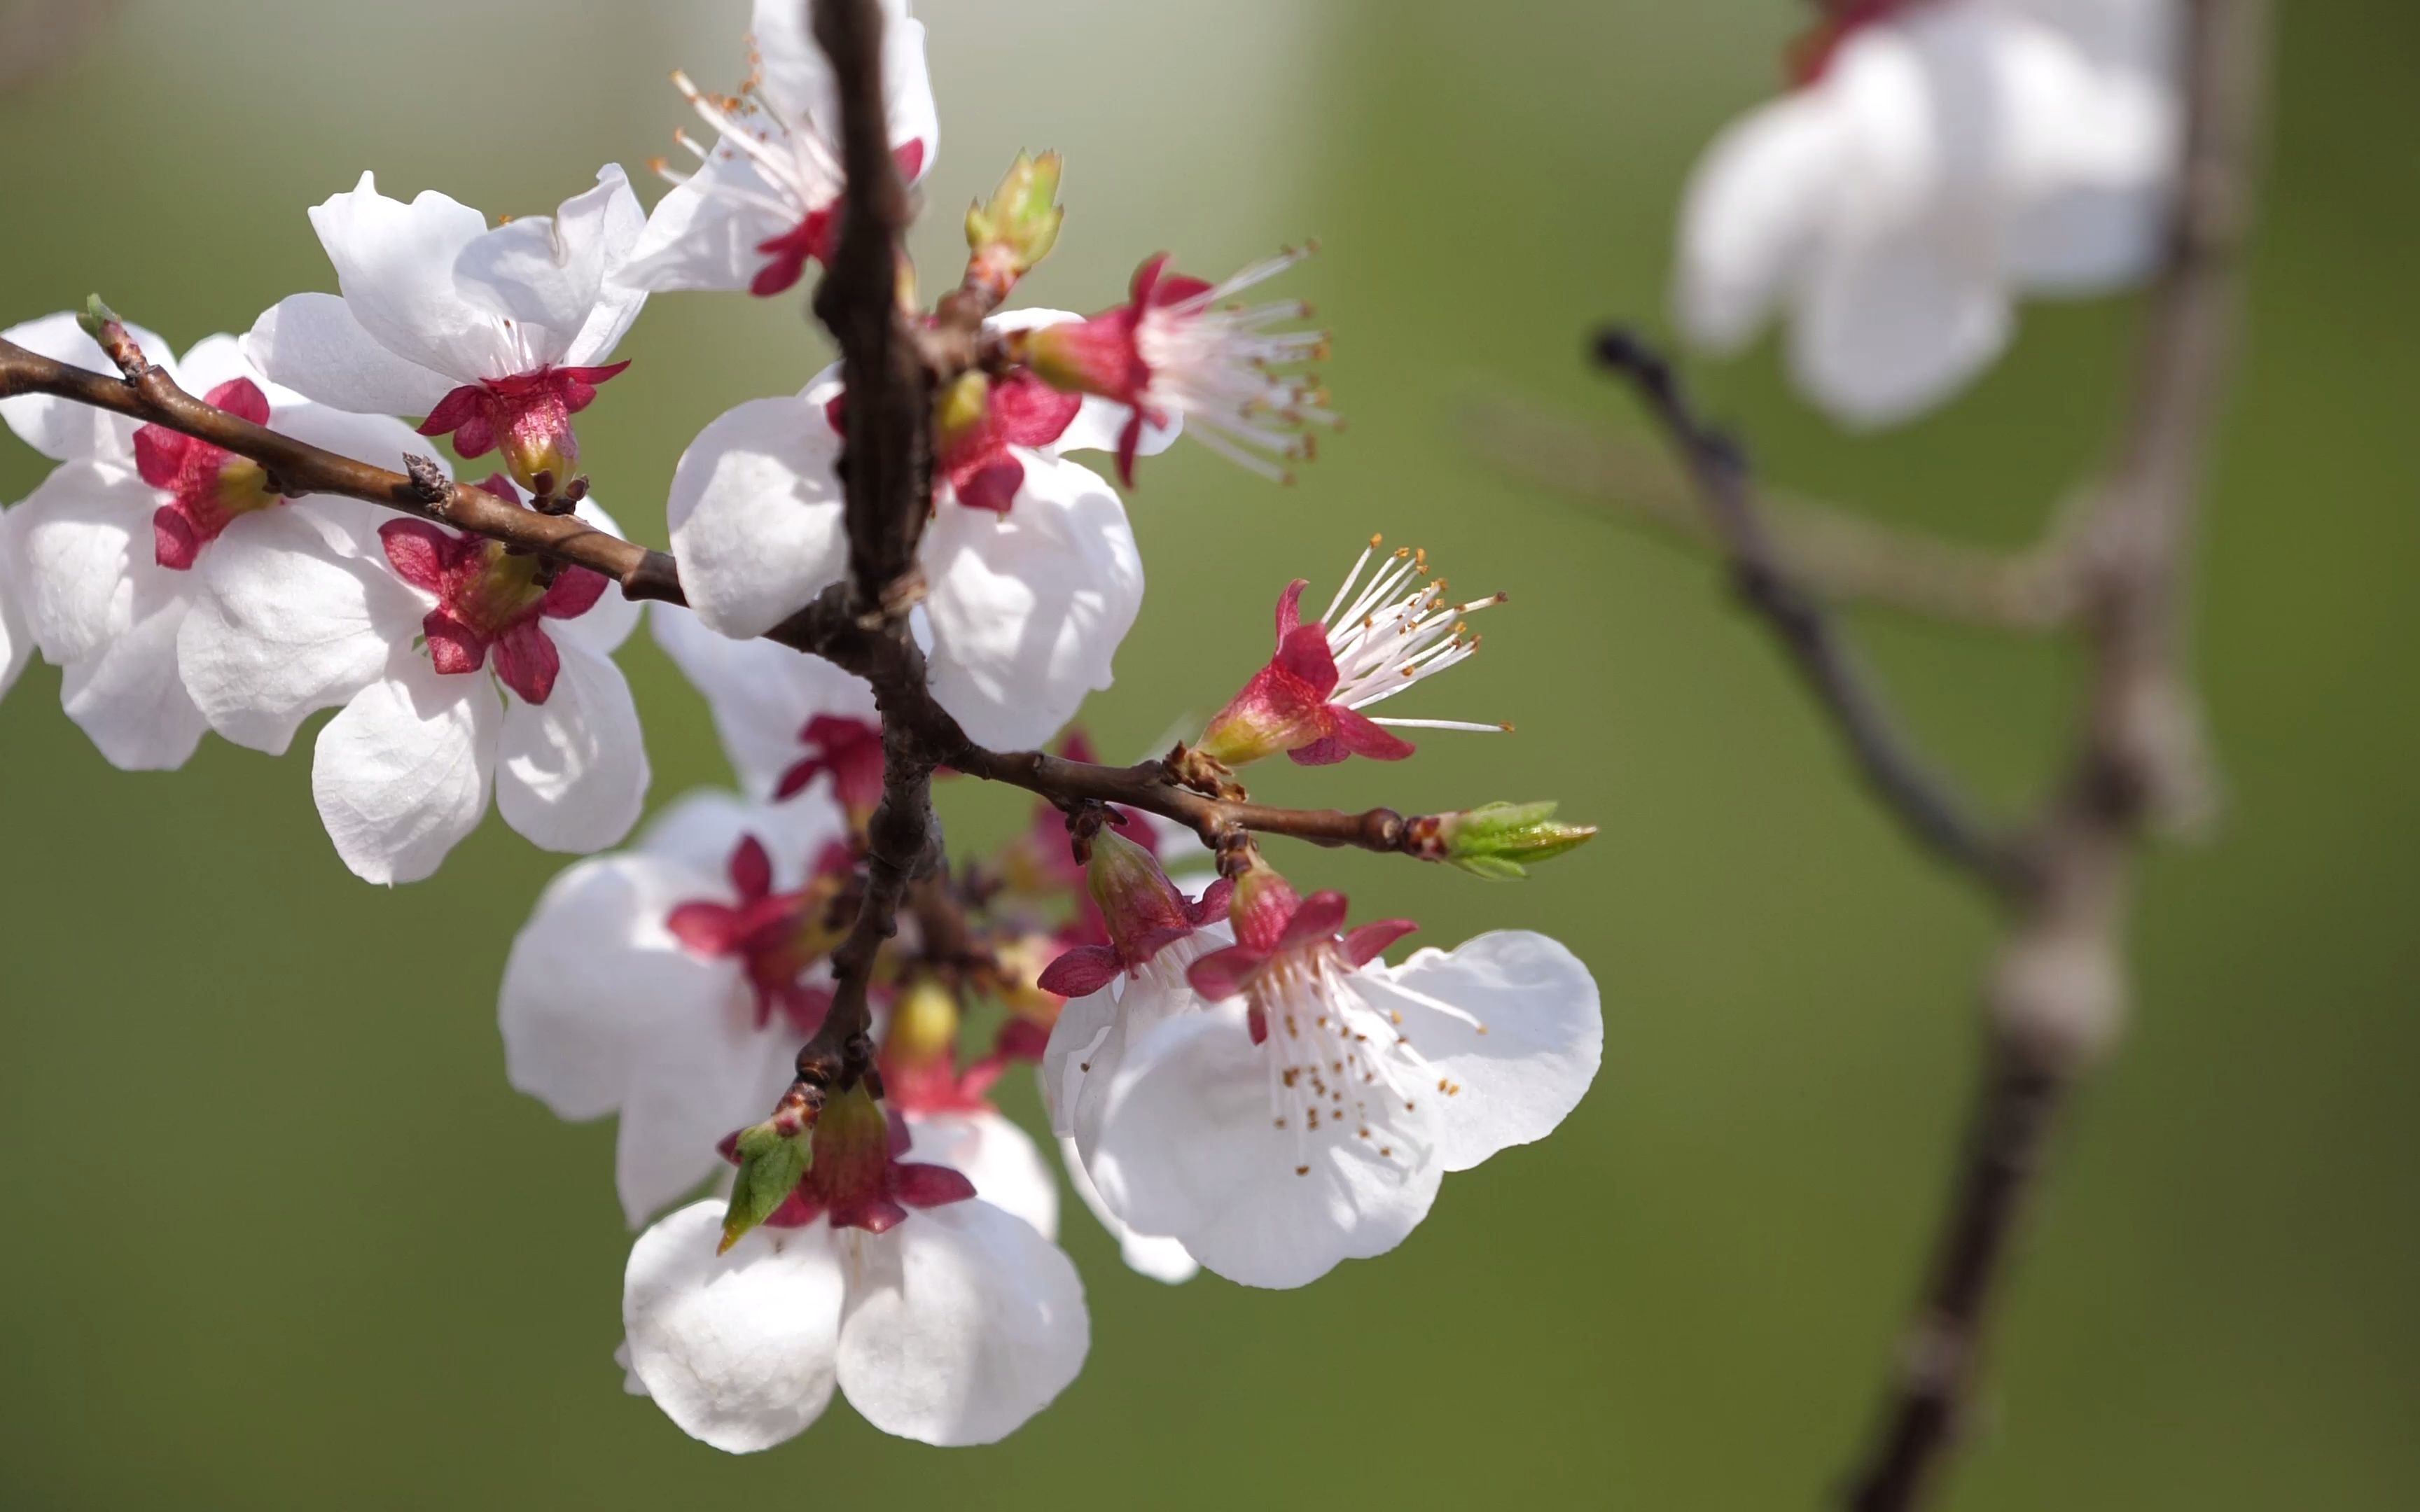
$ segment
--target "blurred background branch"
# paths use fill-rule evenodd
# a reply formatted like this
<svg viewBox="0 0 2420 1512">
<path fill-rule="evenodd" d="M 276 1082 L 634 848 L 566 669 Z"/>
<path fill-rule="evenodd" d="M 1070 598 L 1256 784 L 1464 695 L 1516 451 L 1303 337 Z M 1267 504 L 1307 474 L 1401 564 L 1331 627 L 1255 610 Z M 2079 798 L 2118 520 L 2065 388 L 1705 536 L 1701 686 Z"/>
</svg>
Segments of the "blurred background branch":
<svg viewBox="0 0 2420 1512">
<path fill-rule="evenodd" d="M 119 0 L 0 0 L 0 93 L 18 86 L 73 58 L 119 12 Z"/>
<path fill-rule="evenodd" d="M 1882 523 L 1839 505 L 1767 486 L 1758 496 L 1771 530 L 1796 577 L 1824 599 L 1876 605 L 1935 621 L 2037 635 L 2071 625 L 2084 597 L 2069 512 L 2062 513 L 2040 545 L 2007 553 Z M 1701 548 L 1719 545 L 1718 532 L 1688 478 L 1665 453 L 1646 442 L 1517 401 L 1481 395 L 1461 406 L 1462 427 L 1475 448 L 1513 473 L 1599 511 L 1609 520 Z"/>
</svg>

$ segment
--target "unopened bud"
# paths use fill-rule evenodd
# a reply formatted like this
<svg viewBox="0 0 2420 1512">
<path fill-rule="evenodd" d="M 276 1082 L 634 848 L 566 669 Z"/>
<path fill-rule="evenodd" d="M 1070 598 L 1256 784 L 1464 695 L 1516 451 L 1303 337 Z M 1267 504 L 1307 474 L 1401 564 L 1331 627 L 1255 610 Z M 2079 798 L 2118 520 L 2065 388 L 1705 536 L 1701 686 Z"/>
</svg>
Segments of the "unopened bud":
<svg viewBox="0 0 2420 1512">
<path fill-rule="evenodd" d="M 1423 859 L 1443 861 L 1489 880 L 1512 880 L 1527 876 L 1526 867 L 1571 851 L 1596 836 L 1596 826 L 1567 824 L 1554 819 L 1557 804 L 1551 801 L 1524 804 L 1492 803 L 1471 810 L 1416 818 L 1406 825 L 1405 850 Z"/>
<path fill-rule="evenodd" d="M 122 376 L 131 380 L 144 373 L 150 363 L 117 315 L 96 294 L 88 296 L 85 308 L 76 315 L 78 326 L 98 345 Z"/>
<path fill-rule="evenodd" d="M 1056 151 L 1036 155 L 1021 152 L 988 201 L 971 206 L 965 223 L 970 256 L 970 272 L 1001 295 L 1047 255 L 1054 245 L 1065 214 L 1056 201 L 1063 163 Z"/>
<path fill-rule="evenodd" d="M 957 1000 L 946 986 L 932 977 L 919 977 L 900 995 L 892 1012 L 884 1045 L 884 1063 L 904 1067 L 919 1067 L 949 1059 L 954 1053 L 960 1016 Z"/>
<path fill-rule="evenodd" d="M 727 1252 L 744 1235 L 766 1221 L 796 1189 L 811 1165 L 812 1126 L 786 1107 L 772 1119 L 740 1132 L 732 1153 L 739 1167 L 727 1209 L 718 1253 Z"/>
</svg>

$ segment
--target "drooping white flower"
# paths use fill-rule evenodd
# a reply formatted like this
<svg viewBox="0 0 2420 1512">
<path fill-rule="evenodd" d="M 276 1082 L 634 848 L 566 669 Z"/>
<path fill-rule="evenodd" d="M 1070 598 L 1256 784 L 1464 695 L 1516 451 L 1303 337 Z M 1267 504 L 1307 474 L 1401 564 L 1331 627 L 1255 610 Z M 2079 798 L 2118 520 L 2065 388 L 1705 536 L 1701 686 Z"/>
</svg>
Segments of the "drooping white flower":
<svg viewBox="0 0 2420 1512">
<path fill-rule="evenodd" d="M 644 215 L 619 166 L 608 164 L 594 188 L 563 203 L 553 216 L 523 217 L 489 230 L 482 213 L 431 190 L 404 204 L 379 193 L 372 173 L 309 212 L 336 272 L 341 293 L 293 295 L 261 316 L 246 340 L 248 353 L 271 378 L 320 402 L 366 412 L 426 415 L 422 435 L 449 435 L 464 458 L 499 449 L 508 472 L 524 488 L 567 486 L 576 471 L 578 450 L 570 417 L 592 402 L 597 387 L 628 365 L 607 362 L 645 300 L 618 277 L 644 227 Z"/>
<path fill-rule="evenodd" d="M 1090 690 L 1110 686 L 1112 656 L 1140 607 L 1143 579 L 1139 553 L 1117 495 L 1095 473 L 1057 455 L 1057 441 L 1013 446 L 1019 477 L 1004 506 L 970 501 L 943 478 L 919 551 L 928 592 L 920 617 L 934 695 L 979 743 L 1002 747 L 1039 745 L 1069 718 Z M 845 576 L 848 558 L 842 489 L 833 467 L 842 446 L 836 413 L 843 394 L 835 367 L 796 397 L 751 401 L 710 423 L 679 461 L 667 512 L 689 597 L 706 625 L 728 637 L 759 636 Z M 1055 436 L 1089 444 L 1080 409 L 1069 409 Z"/>
<path fill-rule="evenodd" d="M 1115 1006 L 1071 1003 L 1055 1037 L 1057 1109 L 1107 1207 L 1139 1230 L 1171 1236 L 1205 1267 L 1241 1284 L 1289 1288 L 1318 1278 L 1341 1260 L 1391 1250 L 1426 1216 L 1443 1176 L 1550 1133 L 1584 1094 L 1602 1058 L 1602 1026 L 1595 986 L 1585 966 L 1554 940 L 1525 931 L 1483 934 L 1449 952 L 1427 949 L 1390 968 L 1377 955 L 1411 925 L 1385 920 L 1340 934 L 1346 903 L 1332 891 L 1298 901 L 1275 874 L 1256 870 L 1237 888 L 1237 943 L 1194 959 L 1183 983 L 1135 980 Z"/>
<path fill-rule="evenodd" d="M 654 638 L 705 697 L 725 753 L 744 791 L 758 800 L 787 799 L 824 775 L 830 795 L 851 810 L 870 811 L 882 791 L 879 717 L 870 685 L 830 663 L 763 639 L 737 640 L 713 632 L 690 609 L 659 604 L 648 615 Z"/>
<path fill-rule="evenodd" d="M 673 172 L 660 159 L 652 166 L 675 186 L 653 210 L 623 277 L 637 287 L 655 291 L 746 289 L 761 297 L 783 292 L 798 283 L 808 261 L 828 254 L 845 178 L 838 159 L 839 110 L 829 63 L 806 27 L 807 8 L 785 0 L 756 0 L 753 17 L 754 71 L 736 97 L 709 96 L 676 72 L 675 82 L 719 138 L 711 150 L 678 133 L 675 140 L 699 162 L 694 173 Z M 930 168 L 938 145 L 937 115 L 924 56 L 924 27 L 908 15 L 906 0 L 885 0 L 884 93 L 895 161 L 904 178 L 913 184 Z"/>
<path fill-rule="evenodd" d="M 815 1125 L 814 1161 L 796 1194 L 767 1222 L 718 1256 L 724 1204 L 706 1201 L 675 1211 L 639 1238 L 626 1273 L 623 1315 L 630 1372 L 678 1427 L 707 1443 L 737 1454 L 764 1449 L 798 1434 L 823 1413 L 836 1386 L 869 1423 L 887 1432 L 946 1447 L 995 1442 L 1023 1424 L 1075 1379 L 1089 1347 L 1089 1322 L 1076 1269 L 1032 1224 L 975 1196 L 967 1178 L 944 1167 L 899 1160 L 879 1108 L 859 1090 L 834 1098 Z"/>
<path fill-rule="evenodd" d="M 1845 4 L 1806 54 L 1807 79 L 1793 92 L 1730 127 L 1701 160 L 1683 211 L 1675 300 L 1682 324 L 1695 341 L 1723 351 L 1744 347 L 1780 305 L 1791 310 L 1790 362 L 1799 387 L 1842 422 L 1873 426 L 1902 421 L 1944 401 L 1988 368 L 2010 340 L 2017 296 L 2101 292 L 2138 278 L 2151 263 L 2179 146 L 2179 112 L 2170 62 L 2178 9 L 2167 0 L 1864 0 Z"/>
<path fill-rule="evenodd" d="M 179 650 L 181 626 L 232 559 L 262 554 L 329 560 L 386 513 L 358 501 L 324 496 L 289 508 L 258 464 L 172 431 L 40 394 L 0 400 L 0 414 L 25 441 L 62 464 L 8 517 L 1 551 L 15 559 L 12 612 L 48 660 L 64 668 L 62 704 L 111 763 L 124 769 L 176 768 L 191 756 L 208 724 L 188 690 Z M 234 337 L 207 337 L 178 362 L 156 334 L 129 328 L 147 358 L 209 403 L 287 435 L 358 459 L 394 468 L 416 443 L 410 428 L 393 418 L 339 412 L 271 383 L 245 360 Z M 65 363 L 106 372 L 110 361 L 67 313 L 12 328 L 6 339 Z M 0 624 L 0 687 L 12 675 L 25 645 Z"/>
<path fill-rule="evenodd" d="M 635 1227 L 722 1167 L 716 1142 L 765 1115 L 793 1077 L 793 1056 L 830 1006 L 826 955 L 848 923 L 834 914 L 843 881 L 828 852 L 845 836 L 838 809 L 816 795 L 769 808 L 703 791 L 683 796 L 651 824 L 631 850 L 583 859 L 553 879 L 514 941 L 499 994 L 499 1018 L 510 1082 L 568 1120 L 618 1115 L 615 1182 L 627 1218 Z"/>
<path fill-rule="evenodd" d="M 342 706 L 317 737 L 313 796 L 340 856 L 356 874 L 378 884 L 426 878 L 487 812 L 490 789 L 505 823 L 543 848 L 584 854 L 618 841 L 638 817 L 649 775 L 630 688 L 610 656 L 635 626 L 641 609 L 587 568 L 562 567 L 414 518 L 387 517 L 375 531 L 327 531 L 329 550 L 314 555 L 231 539 L 220 542 L 209 583 L 178 632 L 179 656 L 194 702 L 221 735 L 251 748 L 280 754 L 310 712 Z M 593 498 L 580 502 L 578 516 L 602 532 L 620 533 Z M 485 486 L 511 498 L 511 485 L 498 476 Z"/>
</svg>

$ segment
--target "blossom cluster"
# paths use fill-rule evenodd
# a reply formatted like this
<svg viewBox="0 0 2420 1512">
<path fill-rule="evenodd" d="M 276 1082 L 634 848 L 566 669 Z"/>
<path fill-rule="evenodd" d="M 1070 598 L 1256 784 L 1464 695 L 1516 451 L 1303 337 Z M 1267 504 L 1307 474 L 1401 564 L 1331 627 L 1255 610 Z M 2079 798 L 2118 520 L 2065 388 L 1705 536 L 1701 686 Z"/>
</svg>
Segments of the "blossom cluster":
<svg viewBox="0 0 2420 1512">
<path fill-rule="evenodd" d="M 869 901 L 870 830 L 887 790 L 884 711 L 858 675 L 762 639 L 852 570 L 844 476 L 850 398 L 839 365 L 710 422 L 677 461 L 665 511 L 686 604 L 647 608 L 650 634 L 705 696 L 738 790 L 684 795 L 636 833 L 650 779 L 637 708 L 615 658 L 643 608 L 589 567 L 355 499 L 298 496 L 263 462 L 183 431 L 35 392 L 0 399 L 0 421 L 58 466 L 0 521 L 0 691 L 34 649 L 60 669 L 64 710 L 119 768 L 177 768 L 208 734 L 278 755 L 316 713 L 311 794 L 342 863 L 377 885 L 427 878 L 489 809 L 538 846 L 573 855 L 514 941 L 498 999 L 508 1079 L 566 1119 L 616 1119 L 614 1191 L 633 1229 L 620 1324 L 625 1383 L 692 1436 L 733 1452 L 768 1448 L 817 1420 L 836 1390 L 879 1428 L 936 1444 L 985 1443 L 1016 1429 L 1076 1379 L 1090 1344 L 1082 1281 L 1058 1244 L 1060 1175 L 1142 1274 L 1291 1288 L 1400 1245 L 1431 1211 L 1445 1177 L 1554 1132 L 1590 1088 L 1604 1050 L 1597 983 L 1571 949 L 1522 929 L 1387 959 L 1415 924 L 1353 918 L 1342 893 L 1298 889 L 1241 829 L 1063 796 L 1001 852 L 922 877 L 899 934 L 847 985 L 835 960 Z M 1798 85 L 1715 145 L 1684 214 L 1678 304 L 1694 333 L 1733 347 L 1790 302 L 1797 372 L 1818 402 L 1862 423 L 1902 418 L 1971 378 L 2007 339 L 2010 291 L 2098 285 L 2138 269 L 2173 150 L 2163 5 L 2076 0 L 1837 0 L 1798 55 Z M 489 496 L 619 535 L 580 465 L 579 417 L 628 390 L 615 349 L 653 295 L 690 290 L 778 296 L 835 255 L 845 207 L 834 79 L 796 0 L 757 0 L 747 82 L 726 96 L 675 79 L 710 132 L 650 211 L 617 165 L 547 213 L 498 223 L 435 191 L 397 201 L 368 174 L 309 211 L 334 279 L 182 351 L 101 309 L 33 318 L 0 334 L 24 350 L 97 372 L 139 360 L 225 416 L 361 462 L 394 468 L 441 438 Z M 1059 236 L 1058 159 L 1025 156 L 967 222 L 977 360 L 937 387 L 913 629 L 933 699 L 976 747 L 1089 750 L 1068 724 L 1111 673 L 1145 584 L 1125 499 L 1140 463 L 1187 437 L 1253 473 L 1284 478 L 1335 416 L 1305 365 L 1326 347 L 1298 301 L 1239 299 L 1300 261 L 1292 250 L 1213 282 L 1152 255 L 1101 312 L 998 307 Z M 1391 701 L 1478 654 L 1471 620 L 1505 595 L 1452 595 L 1424 552 L 1372 537 L 1314 619 L 1300 579 L 1278 590 L 1270 654 L 1160 773 L 1193 803 L 1227 804 L 1250 764 L 1405 760 L 1412 731 L 1507 731 L 1498 720 L 1400 716 Z M 1390 848 L 1506 878 L 1588 838 L 1544 805 L 1494 805 L 1411 821 Z M 932 169 L 939 139 L 922 23 L 886 0 L 882 76 L 892 162 L 911 187 Z M 847 986 L 871 1011 L 872 1066 L 839 1086 L 809 1085 L 797 1047 L 825 1029 Z M 993 1101 L 1013 1072 L 1038 1088 L 1055 1161 Z"/>
</svg>

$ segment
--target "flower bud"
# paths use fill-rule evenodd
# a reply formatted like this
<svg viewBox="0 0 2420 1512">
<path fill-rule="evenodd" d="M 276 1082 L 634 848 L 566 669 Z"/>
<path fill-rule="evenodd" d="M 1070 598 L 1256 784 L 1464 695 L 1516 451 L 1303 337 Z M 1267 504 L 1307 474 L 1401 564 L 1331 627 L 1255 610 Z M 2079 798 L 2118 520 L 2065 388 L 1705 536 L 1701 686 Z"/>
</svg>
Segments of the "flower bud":
<svg viewBox="0 0 2420 1512">
<path fill-rule="evenodd" d="M 915 1068 L 939 1063 L 945 1065 L 954 1057 L 960 1014 L 955 997 L 938 979 L 920 975 L 900 995 L 891 1015 L 882 1053 L 886 1066 Z"/>
<path fill-rule="evenodd" d="M 1472 810 L 1417 818 L 1408 825 L 1404 849 L 1422 859 L 1445 861 L 1477 876 L 1494 880 L 1512 880 L 1526 876 L 1526 865 L 1538 863 L 1575 848 L 1595 836 L 1597 827 L 1561 823 L 1553 818 L 1558 804 L 1550 801 L 1524 804 L 1492 803 Z"/>
<path fill-rule="evenodd" d="M 1230 917 L 1238 944 L 1261 951 L 1274 950 L 1302 903 L 1298 892 L 1278 872 L 1255 855 L 1247 870 L 1236 878 L 1230 904 Z"/>
<path fill-rule="evenodd" d="M 811 1165 L 813 1130 L 787 1107 L 773 1118 L 738 1133 L 733 1151 L 739 1167 L 727 1209 L 718 1253 L 726 1252 L 747 1233 L 763 1223 L 794 1192 Z"/>
<path fill-rule="evenodd" d="M 1034 156 L 1022 151 L 987 203 L 970 206 L 966 221 L 970 275 L 1001 296 L 1051 251 L 1063 220 L 1064 208 L 1055 204 L 1063 162 L 1056 151 Z"/>
<path fill-rule="evenodd" d="M 1091 841 L 1091 857 L 1086 866 L 1086 888 L 1100 910 L 1113 942 L 1134 949 L 1168 931 L 1189 929 L 1184 900 L 1151 851 L 1105 825 Z"/>
</svg>

